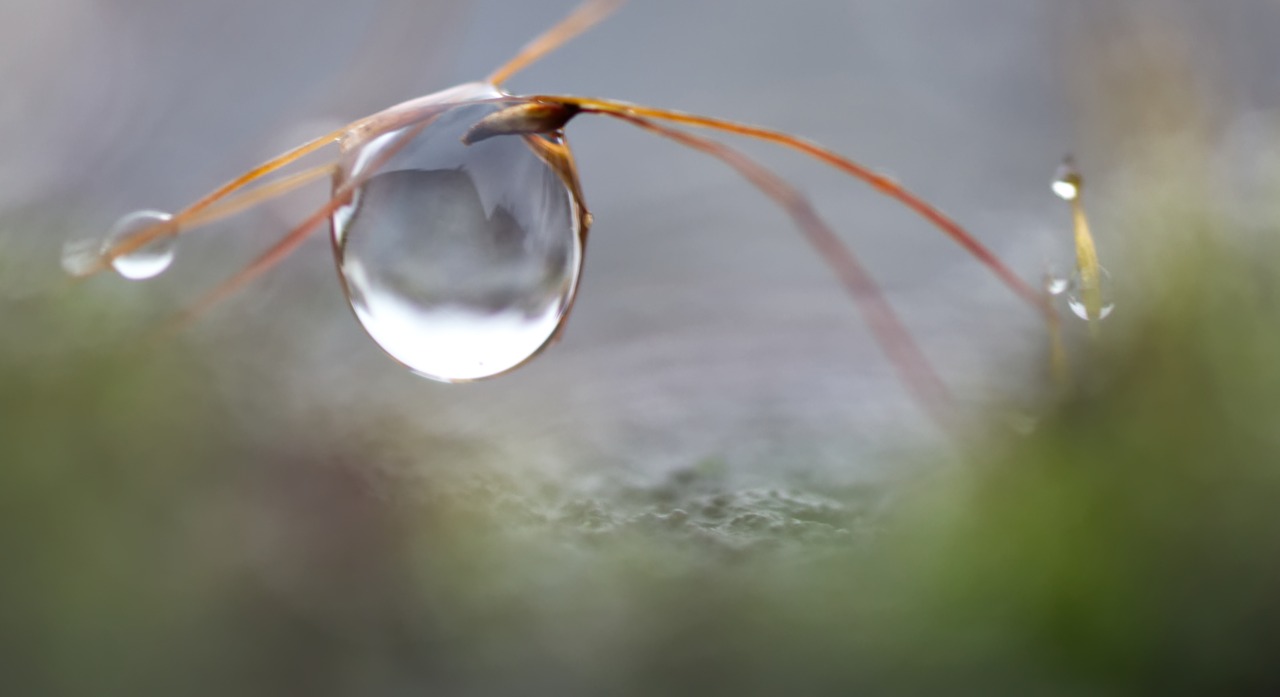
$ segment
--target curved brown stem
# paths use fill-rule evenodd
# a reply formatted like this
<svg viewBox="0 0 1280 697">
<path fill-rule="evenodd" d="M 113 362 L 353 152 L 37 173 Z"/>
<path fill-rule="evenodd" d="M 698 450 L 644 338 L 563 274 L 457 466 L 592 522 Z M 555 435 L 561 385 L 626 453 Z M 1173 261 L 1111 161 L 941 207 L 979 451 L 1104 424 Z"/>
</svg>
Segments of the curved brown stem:
<svg viewBox="0 0 1280 697">
<path fill-rule="evenodd" d="M 187 230 L 197 228 L 230 217 L 326 177 L 331 177 L 338 169 L 336 162 L 309 168 L 230 197 L 193 212 L 185 217 L 182 229 Z"/>
<path fill-rule="evenodd" d="M 832 269 L 861 312 L 881 348 L 917 401 L 938 424 L 949 429 L 955 423 L 951 395 L 863 265 L 815 210 L 807 198 L 778 175 L 726 145 L 682 131 L 670 128 L 633 114 L 601 111 L 603 113 L 717 158 L 737 171 L 790 215 L 806 239 Z"/>
<path fill-rule="evenodd" d="M 183 328 L 206 311 L 285 259 L 303 243 L 313 231 L 330 218 L 336 209 L 347 203 L 354 192 L 376 173 L 410 141 L 437 119 L 438 113 L 426 118 L 405 132 L 373 161 L 364 173 L 352 177 L 336 188 L 328 201 L 294 228 L 274 245 L 234 275 L 205 294 L 189 307 L 166 323 L 160 333 L 167 333 Z"/>
<path fill-rule="evenodd" d="M 517 55 L 489 75 L 485 81 L 490 84 L 499 87 L 515 74 L 594 26 L 623 5 L 626 0 L 587 0 L 558 23 L 526 45 Z"/>
<path fill-rule="evenodd" d="M 307 182 L 295 180 L 293 186 L 279 186 L 268 190 L 275 192 L 270 195 L 253 198 L 250 205 L 229 205 L 224 209 L 214 207 L 232 194 L 250 184 L 324 147 L 337 142 L 351 126 L 346 126 L 295 148 L 239 175 L 173 216 L 170 220 L 157 223 L 129 237 L 102 254 L 95 264 L 84 271 L 85 276 L 93 275 L 108 268 L 113 260 L 138 250 L 162 237 L 203 225 L 244 210 L 264 200 L 285 193 Z M 219 214 L 213 214 L 218 210 L 230 211 Z"/>
<path fill-rule="evenodd" d="M 585 113 L 596 113 L 620 117 L 663 120 L 689 126 L 712 129 L 774 143 L 801 152 L 864 182 L 883 194 L 898 201 L 934 225 L 991 270 L 1013 292 L 1049 320 L 1057 316 L 1056 310 L 1044 299 L 1039 291 L 1012 271 L 981 243 L 957 223 L 918 196 L 891 179 L 819 145 L 786 133 L 715 118 L 603 99 L 539 94 L 528 99 L 578 106 Z"/>
</svg>

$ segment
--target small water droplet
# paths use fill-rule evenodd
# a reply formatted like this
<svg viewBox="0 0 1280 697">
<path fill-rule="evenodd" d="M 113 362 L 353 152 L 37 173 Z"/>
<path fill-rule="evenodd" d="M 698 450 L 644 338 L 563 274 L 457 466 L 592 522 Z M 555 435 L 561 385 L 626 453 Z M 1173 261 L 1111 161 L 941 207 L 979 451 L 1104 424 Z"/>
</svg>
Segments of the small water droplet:
<svg viewBox="0 0 1280 697">
<path fill-rule="evenodd" d="M 398 141 L 408 130 L 385 133 L 366 143 L 344 144 L 344 165 L 335 187 L 355 176 L 368 176 L 369 168 L 386 161 L 331 219 L 339 267 L 351 306 L 364 329 L 385 352 L 420 375 L 445 382 L 473 381 L 504 373 L 528 361 L 552 340 L 572 302 L 582 262 L 582 224 L 574 195 L 555 170 L 520 137 L 496 137 L 467 146 L 460 139 L 477 121 L 507 104 L 483 103 L 452 107 L 405 144 Z M 477 87 L 485 99 L 501 95 L 490 86 Z"/>
<path fill-rule="evenodd" d="M 1052 184 L 1052 188 L 1055 194 L 1064 200 L 1069 201 L 1073 201 L 1078 197 L 1079 191 L 1078 186 L 1069 180 L 1061 179 L 1056 179 Z"/>
<path fill-rule="evenodd" d="M 165 234 L 136 249 L 115 257 L 111 262 L 112 267 L 123 277 L 134 280 L 142 280 L 154 277 L 165 271 L 171 264 L 174 258 L 177 237 L 173 234 Z M 169 221 L 173 217 L 168 213 L 151 210 L 141 210 L 129 214 L 118 220 L 105 237 L 100 248 L 100 254 L 106 254 L 136 235 L 158 223 Z"/>
<path fill-rule="evenodd" d="M 1087 290 L 1082 287 L 1081 277 L 1078 271 L 1072 278 L 1067 299 L 1068 305 L 1074 314 L 1080 318 L 1086 320 L 1090 319 L 1086 301 Z M 1110 315 L 1114 308 L 1114 301 L 1112 295 L 1112 283 L 1110 273 L 1103 267 L 1099 266 L 1099 277 L 1098 290 L 1101 302 L 1098 315 L 1095 319 L 1104 319 Z"/>
<path fill-rule="evenodd" d="M 1082 184 L 1082 179 L 1071 158 L 1067 158 L 1058 169 L 1051 186 L 1054 193 L 1065 201 L 1074 201 L 1079 197 Z"/>
</svg>

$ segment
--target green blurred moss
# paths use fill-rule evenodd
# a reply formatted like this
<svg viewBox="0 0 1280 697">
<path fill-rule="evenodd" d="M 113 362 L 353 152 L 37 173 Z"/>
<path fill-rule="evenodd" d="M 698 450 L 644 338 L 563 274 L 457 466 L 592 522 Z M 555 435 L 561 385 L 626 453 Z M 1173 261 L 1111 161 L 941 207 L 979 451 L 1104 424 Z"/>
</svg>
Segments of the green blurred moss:
<svg viewBox="0 0 1280 697">
<path fill-rule="evenodd" d="M 419 448 L 409 476 L 379 444 L 385 425 L 370 415 L 367 441 L 329 435 L 323 426 L 278 429 L 272 442 L 239 430 L 199 365 L 208 358 L 179 345 L 148 349 L 133 338 L 150 320 L 129 302 L 71 292 L 4 302 L 0 363 L 0 553 L 0 679 L 11 694 L 722 694 L 1275 694 L 1280 682 L 1271 649 L 1280 639 L 1280 469 L 1280 332 L 1276 322 L 1277 244 L 1204 212 L 1134 219 L 1133 226 L 1170 231 L 1131 271 L 1140 294 L 1121 298 L 1098 347 L 1077 346 L 1074 387 L 1046 398 L 1030 435 L 998 434 L 969 453 L 963 466 L 938 470 L 893 488 L 828 489 L 816 484 L 739 491 L 718 467 L 696 465 L 659 483 L 609 485 L 589 493 L 489 464 L 455 447 Z"/>
</svg>

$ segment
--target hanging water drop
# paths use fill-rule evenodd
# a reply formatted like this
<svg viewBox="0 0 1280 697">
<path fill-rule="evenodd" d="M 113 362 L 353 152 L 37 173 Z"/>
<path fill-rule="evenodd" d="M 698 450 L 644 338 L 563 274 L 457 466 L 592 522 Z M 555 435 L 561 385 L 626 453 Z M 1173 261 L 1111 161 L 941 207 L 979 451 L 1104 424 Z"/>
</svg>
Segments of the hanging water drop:
<svg viewBox="0 0 1280 697">
<path fill-rule="evenodd" d="M 524 363 L 552 341 L 573 300 L 581 265 L 585 215 L 573 192 L 571 168 L 558 168 L 522 136 L 501 136 L 467 146 L 460 139 L 478 120 L 504 106 L 498 102 L 452 106 L 419 132 L 412 127 L 383 134 L 366 143 L 344 144 L 344 163 L 335 187 L 355 178 L 365 179 L 348 203 L 335 211 L 332 222 L 338 265 L 351 306 L 364 329 L 385 352 L 420 375 L 445 382 L 465 382 L 499 375 Z M 479 97 L 500 97 L 492 87 L 475 85 Z M 560 140 L 548 138 L 538 142 L 559 148 Z"/>
<path fill-rule="evenodd" d="M 1098 300 L 1098 312 L 1096 316 L 1091 318 L 1088 308 L 1088 299 L 1089 289 L 1084 286 L 1079 271 L 1072 277 L 1067 298 L 1068 306 L 1075 315 L 1084 320 L 1095 319 L 1099 320 L 1104 319 L 1110 315 L 1114 308 L 1111 274 L 1103 267 L 1098 266 L 1099 273 L 1097 286 Z"/>
<path fill-rule="evenodd" d="M 164 272 L 171 264 L 174 258 L 177 236 L 171 232 L 166 232 L 138 247 L 121 254 L 116 254 L 110 263 L 117 273 L 128 279 L 141 280 L 152 278 Z M 152 229 L 156 224 L 170 221 L 173 217 L 165 212 L 150 210 L 141 210 L 129 214 L 118 220 L 105 237 L 98 252 L 105 256 L 131 243 L 131 239 L 139 234 Z M 64 268 L 67 261 L 64 256 Z"/>
</svg>

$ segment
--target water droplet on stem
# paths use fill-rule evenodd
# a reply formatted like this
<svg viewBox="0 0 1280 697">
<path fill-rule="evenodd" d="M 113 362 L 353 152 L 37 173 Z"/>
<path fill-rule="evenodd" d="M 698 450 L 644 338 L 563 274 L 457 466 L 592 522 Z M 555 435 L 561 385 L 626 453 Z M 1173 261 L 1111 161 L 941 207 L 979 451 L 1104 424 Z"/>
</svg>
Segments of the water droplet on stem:
<svg viewBox="0 0 1280 697">
<path fill-rule="evenodd" d="M 1051 185 L 1052 191 L 1059 197 L 1068 202 L 1078 200 L 1082 187 L 1082 179 L 1071 158 L 1067 158 L 1058 169 Z"/>
<path fill-rule="evenodd" d="M 174 260 L 177 237 L 173 232 L 167 232 L 125 253 L 116 255 L 111 261 L 111 266 L 123 277 L 134 280 L 142 280 L 152 278 L 164 272 Z M 129 214 L 118 220 L 105 237 L 99 251 L 100 255 L 106 255 L 129 243 L 136 236 L 152 229 L 157 224 L 172 220 L 172 214 L 151 210 L 141 210 Z"/>
<path fill-rule="evenodd" d="M 369 178 L 333 216 L 333 234 L 338 263 L 350 303 L 363 328 L 385 352 L 422 376 L 446 382 L 463 382 L 495 376 L 523 364 L 547 345 L 558 330 L 575 294 L 582 258 L 581 222 L 577 201 L 562 177 L 520 136 L 500 136 L 467 146 L 460 139 L 474 124 L 503 104 L 465 104 L 448 110 L 419 133 L 408 127 L 349 147 L 336 186 L 354 177 Z"/>
<path fill-rule="evenodd" d="M 1090 317 L 1089 308 L 1089 295 L 1093 290 L 1086 286 L 1083 282 L 1079 271 L 1072 277 L 1067 298 L 1068 306 L 1075 315 L 1085 320 L 1095 319 L 1100 320 L 1109 316 L 1114 309 L 1114 301 L 1112 291 L 1112 281 L 1110 273 L 1103 267 L 1098 266 L 1099 275 L 1096 287 L 1098 302 L 1098 311 L 1096 317 Z"/>
</svg>

